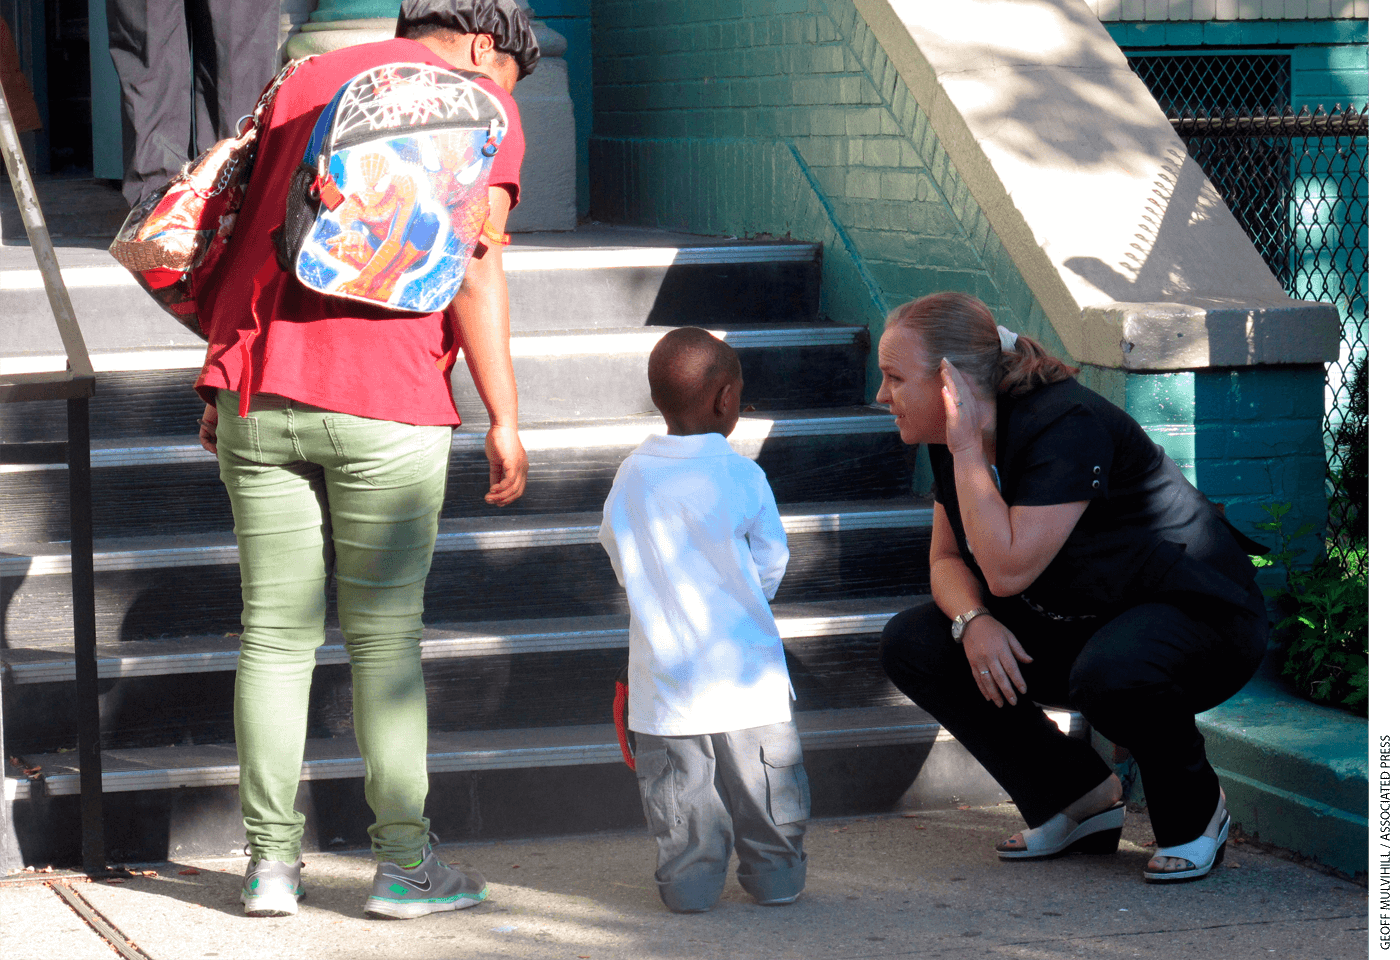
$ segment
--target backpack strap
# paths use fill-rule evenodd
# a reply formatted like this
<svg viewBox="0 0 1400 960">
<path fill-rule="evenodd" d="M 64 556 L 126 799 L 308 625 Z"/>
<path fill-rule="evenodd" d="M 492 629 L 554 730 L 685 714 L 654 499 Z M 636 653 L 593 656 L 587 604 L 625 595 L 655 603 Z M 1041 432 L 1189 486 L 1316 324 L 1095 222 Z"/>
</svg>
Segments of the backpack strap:
<svg viewBox="0 0 1400 960">
<path fill-rule="evenodd" d="M 264 89 L 252 113 L 241 118 L 234 126 L 236 136 L 246 132 L 243 125 L 250 120 L 254 126 L 261 127 L 264 114 L 270 109 L 280 86 L 304 64 L 315 57 L 310 56 L 289 61 Z"/>
</svg>

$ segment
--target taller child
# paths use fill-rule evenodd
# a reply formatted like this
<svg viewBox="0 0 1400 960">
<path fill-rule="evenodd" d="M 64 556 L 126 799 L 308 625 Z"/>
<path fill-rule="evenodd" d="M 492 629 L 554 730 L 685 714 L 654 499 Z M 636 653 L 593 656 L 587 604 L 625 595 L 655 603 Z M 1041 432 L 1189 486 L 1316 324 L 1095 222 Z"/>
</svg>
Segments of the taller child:
<svg viewBox="0 0 1400 960">
<path fill-rule="evenodd" d="M 365 795 L 376 819 L 368 831 L 378 866 L 365 911 L 398 919 L 473 906 L 488 896 L 485 880 L 475 869 L 453 870 L 431 854 L 424 805 L 428 787 L 426 698 L 420 657 L 424 584 L 434 550 L 453 427 L 460 423 L 451 391 L 451 369 L 460 347 L 491 421 L 484 446 L 492 468 L 487 502 L 504 506 L 522 495 L 529 465 L 517 431 L 517 394 L 509 350 L 508 300 L 500 245 L 485 236 L 503 236 L 509 211 L 517 201 L 524 139 L 510 91 L 540 57 L 529 23 L 511 0 L 403 0 L 396 39 L 337 50 L 304 63 L 279 90 L 234 237 L 198 305 L 211 341 L 196 388 L 207 404 L 199 434 L 205 447 L 218 455 L 236 526 L 244 607 L 234 706 L 242 811 L 251 855 L 242 896 L 247 914 L 262 916 L 295 914 L 302 891 L 299 859 L 304 819 L 294 808 L 306 735 L 309 690 L 316 650 L 324 641 L 327 573 L 334 566 L 339 619 L 352 668 L 355 734 L 366 766 Z M 490 170 L 490 224 L 471 259 L 463 286 L 445 312 L 411 316 L 313 293 L 276 266 L 270 233 L 282 223 L 291 177 L 322 109 L 346 81 L 371 67 L 400 62 L 424 63 L 486 75 L 479 83 L 505 106 L 510 128 Z M 247 417 L 238 416 L 240 390 L 251 397 Z"/>
</svg>

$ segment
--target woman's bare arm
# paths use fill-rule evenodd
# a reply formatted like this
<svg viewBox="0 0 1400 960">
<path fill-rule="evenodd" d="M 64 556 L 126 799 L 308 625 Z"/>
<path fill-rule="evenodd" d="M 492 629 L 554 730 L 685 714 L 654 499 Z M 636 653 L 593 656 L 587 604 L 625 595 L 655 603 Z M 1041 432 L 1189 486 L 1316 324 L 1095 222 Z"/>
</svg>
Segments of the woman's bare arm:
<svg viewBox="0 0 1400 960">
<path fill-rule="evenodd" d="M 1017 703 L 1017 693 L 1026 694 L 1027 687 L 1018 665 L 1033 661 L 1015 636 L 990 614 L 982 614 L 967 623 L 964 629 L 962 643 L 974 680 L 985 698 L 999 706 Z M 940 608 L 951 620 L 982 605 L 981 585 L 963 560 L 943 506 L 938 503 L 935 507 L 930 557 L 932 595 Z"/>
<path fill-rule="evenodd" d="M 953 458 L 959 508 L 965 535 L 992 592 L 996 596 L 1015 596 L 1028 588 L 1056 556 L 1088 506 L 1088 501 L 1039 506 L 1008 506 L 1000 494 L 986 458 L 979 423 L 987 419 L 984 401 L 979 399 L 956 368 L 944 361 L 941 367 L 949 449 Z"/>
</svg>

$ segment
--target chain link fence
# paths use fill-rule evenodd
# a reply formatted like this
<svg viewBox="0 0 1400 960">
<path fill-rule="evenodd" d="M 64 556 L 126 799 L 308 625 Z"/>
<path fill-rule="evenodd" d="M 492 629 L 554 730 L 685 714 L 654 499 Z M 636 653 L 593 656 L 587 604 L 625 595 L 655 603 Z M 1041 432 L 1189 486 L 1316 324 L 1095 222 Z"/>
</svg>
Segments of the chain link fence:
<svg viewBox="0 0 1400 960">
<path fill-rule="evenodd" d="M 1290 59 L 1288 55 L 1136 55 L 1128 60 L 1161 104 L 1194 159 L 1203 167 L 1290 297 L 1335 303 L 1343 320 L 1340 356 L 1328 369 L 1328 416 L 1323 428 L 1329 471 L 1329 541 L 1350 562 L 1362 561 L 1368 520 L 1366 496 L 1367 461 L 1368 225 L 1368 106 L 1293 110 L 1290 105 Z"/>
</svg>

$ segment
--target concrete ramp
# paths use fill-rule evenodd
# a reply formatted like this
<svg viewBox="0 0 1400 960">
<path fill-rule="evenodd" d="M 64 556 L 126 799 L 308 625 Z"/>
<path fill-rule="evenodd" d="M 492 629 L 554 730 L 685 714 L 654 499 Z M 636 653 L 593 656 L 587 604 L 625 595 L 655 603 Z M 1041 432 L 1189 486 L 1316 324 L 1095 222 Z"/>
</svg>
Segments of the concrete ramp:
<svg viewBox="0 0 1400 960">
<path fill-rule="evenodd" d="M 854 0 L 856 6 L 927 117 L 964 181 L 1076 362 L 1143 371 L 1334 361 L 1338 334 L 1337 310 L 1331 304 L 1290 300 L 1085 0 Z"/>
</svg>

